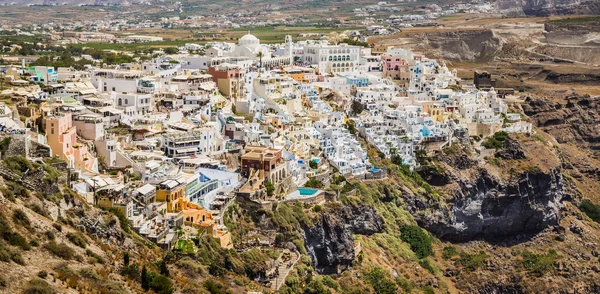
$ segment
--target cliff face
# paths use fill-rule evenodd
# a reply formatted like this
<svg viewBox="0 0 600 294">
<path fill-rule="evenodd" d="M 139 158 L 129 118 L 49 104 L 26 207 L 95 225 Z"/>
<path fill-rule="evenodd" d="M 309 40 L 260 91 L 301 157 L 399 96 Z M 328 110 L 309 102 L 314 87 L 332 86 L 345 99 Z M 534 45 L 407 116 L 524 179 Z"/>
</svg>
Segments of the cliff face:
<svg viewBox="0 0 600 294">
<path fill-rule="evenodd" d="M 413 37 L 416 39 L 420 39 L 427 43 L 434 49 L 438 51 L 444 59 L 453 60 L 465 60 L 474 61 L 496 53 L 502 49 L 503 43 L 491 30 L 466 30 L 464 31 L 445 32 L 435 33 L 428 33 L 418 34 Z"/>
<path fill-rule="evenodd" d="M 553 136 L 560 144 L 570 143 L 583 144 L 594 150 L 600 150 L 600 97 L 580 96 L 574 95 L 557 102 L 552 102 L 542 98 L 530 99 L 522 106 L 525 114 L 532 118 L 535 125 Z"/>
<path fill-rule="evenodd" d="M 536 171 L 523 173 L 508 183 L 503 183 L 483 170 L 481 176 L 475 182 L 461 182 L 459 191 L 450 202 L 452 207 L 446 210 L 435 208 L 436 214 L 414 214 L 420 224 L 441 239 L 456 242 L 464 242 L 476 239 L 495 240 L 525 234 L 533 234 L 541 231 L 547 227 L 558 224 L 559 216 L 560 201 L 563 197 L 561 176 L 559 171 L 554 171 L 548 174 Z"/>
<path fill-rule="evenodd" d="M 498 0 L 496 3 L 499 8 L 503 10 L 510 11 L 527 15 L 540 16 L 576 14 L 594 14 L 600 12 L 600 3 L 595 0 Z"/>
<path fill-rule="evenodd" d="M 351 266 L 355 256 L 354 234 L 370 235 L 382 231 L 383 227 L 383 221 L 374 208 L 366 206 L 352 207 L 346 206 L 334 212 L 327 211 L 323 213 L 313 226 L 303 228 L 303 234 L 307 255 L 311 257 L 315 269 L 320 273 L 336 273 Z"/>
</svg>

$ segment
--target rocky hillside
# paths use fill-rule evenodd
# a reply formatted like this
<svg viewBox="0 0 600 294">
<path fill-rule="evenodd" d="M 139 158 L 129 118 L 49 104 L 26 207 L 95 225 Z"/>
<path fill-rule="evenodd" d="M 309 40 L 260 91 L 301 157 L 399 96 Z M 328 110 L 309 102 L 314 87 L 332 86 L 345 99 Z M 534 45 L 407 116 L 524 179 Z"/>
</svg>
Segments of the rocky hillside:
<svg viewBox="0 0 600 294">
<path fill-rule="evenodd" d="M 379 167 L 387 169 L 388 177 L 384 180 L 359 182 L 334 174 L 327 188 L 327 203 L 260 203 L 240 198 L 229 209 L 223 218 L 237 250 L 222 249 L 212 238 L 192 237 L 195 250 L 166 252 L 131 231 L 120 214 L 91 207 L 66 187 L 64 164 L 51 157 L 30 162 L 18 155 L 12 155 L 11 142 L 0 142 L 0 150 L 5 156 L 1 162 L 0 203 L 0 292 L 13 293 L 241 293 L 248 291 L 274 291 L 272 286 L 265 286 L 265 280 L 284 251 L 293 253 L 293 266 L 278 266 L 276 270 L 289 271 L 278 293 L 598 293 L 600 289 L 600 207 L 599 190 L 600 164 L 596 129 L 599 124 L 597 97 L 571 95 L 556 98 L 531 97 L 524 102 L 510 104 L 513 109 L 522 113 L 537 127 L 534 135 L 513 135 L 498 133 L 488 138 L 472 137 L 467 144 L 458 144 L 417 154 L 421 167 L 414 171 L 381 157 L 371 148 L 368 157 Z M 23 182 L 25 172 L 34 175 Z"/>
<path fill-rule="evenodd" d="M 495 2 L 500 10 L 501 9 L 510 14 L 521 14 L 535 16 L 566 15 L 571 14 L 596 14 L 600 13 L 600 3 L 594 0 L 499 0 Z"/>
</svg>

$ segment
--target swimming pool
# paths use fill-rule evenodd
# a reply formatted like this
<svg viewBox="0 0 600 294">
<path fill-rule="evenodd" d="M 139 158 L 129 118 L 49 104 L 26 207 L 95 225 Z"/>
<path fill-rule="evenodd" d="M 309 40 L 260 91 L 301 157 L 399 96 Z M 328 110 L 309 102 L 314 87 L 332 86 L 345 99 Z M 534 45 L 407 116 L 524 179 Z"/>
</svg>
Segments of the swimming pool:
<svg viewBox="0 0 600 294">
<path fill-rule="evenodd" d="M 321 191 L 321 190 L 310 188 L 302 187 L 298 187 L 296 190 L 287 195 L 287 199 L 295 199 L 310 198 L 314 196 L 317 196 Z"/>
<path fill-rule="evenodd" d="M 302 187 L 297 188 L 297 189 L 300 195 L 305 196 L 310 196 L 315 194 L 319 191 L 318 189 Z"/>
</svg>

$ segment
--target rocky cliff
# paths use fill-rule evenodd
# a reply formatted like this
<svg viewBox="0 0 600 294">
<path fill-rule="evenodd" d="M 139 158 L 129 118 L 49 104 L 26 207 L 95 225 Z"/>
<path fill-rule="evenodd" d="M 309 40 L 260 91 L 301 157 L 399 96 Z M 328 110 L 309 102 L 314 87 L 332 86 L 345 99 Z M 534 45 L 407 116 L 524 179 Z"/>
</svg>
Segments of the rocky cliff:
<svg viewBox="0 0 600 294">
<path fill-rule="evenodd" d="M 523 106 L 524 113 L 532 118 L 535 125 L 551 135 L 561 144 L 570 143 L 582 144 L 594 150 L 600 150 L 600 97 L 592 97 L 588 95 L 571 95 L 561 99 L 553 101 L 542 98 L 529 98 Z"/>
<path fill-rule="evenodd" d="M 383 221 L 374 208 L 366 206 L 360 206 L 354 207 L 346 206 L 336 210 L 325 211 L 312 226 L 305 226 L 303 229 L 303 235 L 307 254 L 312 260 L 314 268 L 320 273 L 336 273 L 351 266 L 356 254 L 354 240 L 354 234 L 370 235 L 379 232 L 383 230 Z"/>
<path fill-rule="evenodd" d="M 448 208 L 443 208 L 436 205 L 425 205 L 427 213 L 422 213 L 417 205 L 408 206 L 419 224 L 441 239 L 454 242 L 464 242 L 477 239 L 492 241 L 523 235 L 535 234 L 550 226 L 558 224 L 559 217 L 560 201 L 564 196 L 562 186 L 561 173 L 557 170 L 547 173 L 537 171 L 525 172 L 506 182 L 492 176 L 486 170 L 482 168 L 481 176 L 472 182 L 464 181 L 459 183 L 460 189 L 448 203 Z"/>
<path fill-rule="evenodd" d="M 467 30 L 461 31 L 416 34 L 413 38 L 421 40 L 432 48 L 445 59 L 452 60 L 466 60 L 471 61 L 478 60 L 497 53 L 502 49 L 503 43 L 501 39 L 497 37 L 492 30 Z"/>
<path fill-rule="evenodd" d="M 507 12 L 513 12 L 511 13 L 539 16 L 561 15 L 574 14 L 596 14 L 600 12 L 600 3 L 595 0 L 499 0 L 495 2 L 499 8 Z"/>
</svg>

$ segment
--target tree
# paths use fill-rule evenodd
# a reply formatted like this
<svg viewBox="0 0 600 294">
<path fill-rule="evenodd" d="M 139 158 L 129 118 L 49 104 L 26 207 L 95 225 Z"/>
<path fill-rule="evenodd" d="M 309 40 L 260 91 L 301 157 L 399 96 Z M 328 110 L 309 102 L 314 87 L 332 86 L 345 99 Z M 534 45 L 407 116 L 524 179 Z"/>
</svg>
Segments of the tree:
<svg viewBox="0 0 600 294">
<path fill-rule="evenodd" d="M 171 55 L 172 54 L 176 54 L 178 52 L 176 48 L 172 47 L 169 47 L 164 50 L 165 54 Z"/>
<path fill-rule="evenodd" d="M 322 188 L 324 186 L 322 182 L 322 181 L 319 180 L 315 178 L 311 178 L 310 180 L 306 182 L 304 186 L 306 187 L 313 188 Z"/>
<path fill-rule="evenodd" d="M 267 191 L 267 195 L 270 196 L 272 196 L 274 194 L 275 188 L 273 184 L 269 181 L 265 181 L 264 184 L 265 187 Z"/>
<path fill-rule="evenodd" d="M 159 267 L 160 271 L 160 274 L 165 275 L 163 276 L 169 277 L 170 274 L 165 261 L 163 259 L 160 263 Z"/>
<path fill-rule="evenodd" d="M 149 284 L 151 289 L 156 293 L 161 294 L 169 294 L 173 293 L 173 290 L 171 282 L 168 278 L 162 275 L 158 275 L 154 272 L 153 275 L 152 279 Z"/>
<path fill-rule="evenodd" d="M 259 57 L 259 68 L 262 68 L 262 58 L 264 57 L 264 53 L 261 51 L 259 51 L 256 56 L 258 59 Z"/>
<path fill-rule="evenodd" d="M 357 132 L 354 121 L 349 119 L 345 125 L 348 130 L 352 135 L 356 135 L 357 133 Z"/>
<path fill-rule="evenodd" d="M 360 114 L 364 110 L 364 106 L 358 101 L 353 99 L 351 107 L 353 113 L 356 115 Z"/>
<path fill-rule="evenodd" d="M 400 228 L 401 235 L 401 239 L 409 244 L 411 249 L 416 255 L 420 259 L 424 258 L 430 255 L 433 251 L 431 238 L 423 229 L 418 226 L 412 225 L 407 225 Z"/>
<path fill-rule="evenodd" d="M 123 257 L 124 265 L 124 266 L 128 266 L 130 261 L 130 257 L 128 252 L 125 252 Z"/>
<path fill-rule="evenodd" d="M 150 287 L 150 283 L 148 275 L 146 266 L 144 265 L 142 269 L 141 276 L 141 284 L 142 288 L 146 291 L 148 291 Z"/>
<path fill-rule="evenodd" d="M 381 267 L 374 267 L 368 274 L 367 272 L 366 278 L 373 287 L 375 293 L 382 294 L 392 294 L 397 292 L 397 287 L 393 280 L 389 279 L 389 273 Z"/>
<path fill-rule="evenodd" d="M 309 167 L 312 169 L 317 169 L 318 167 L 318 162 L 314 160 L 311 160 L 309 163 Z"/>
</svg>

